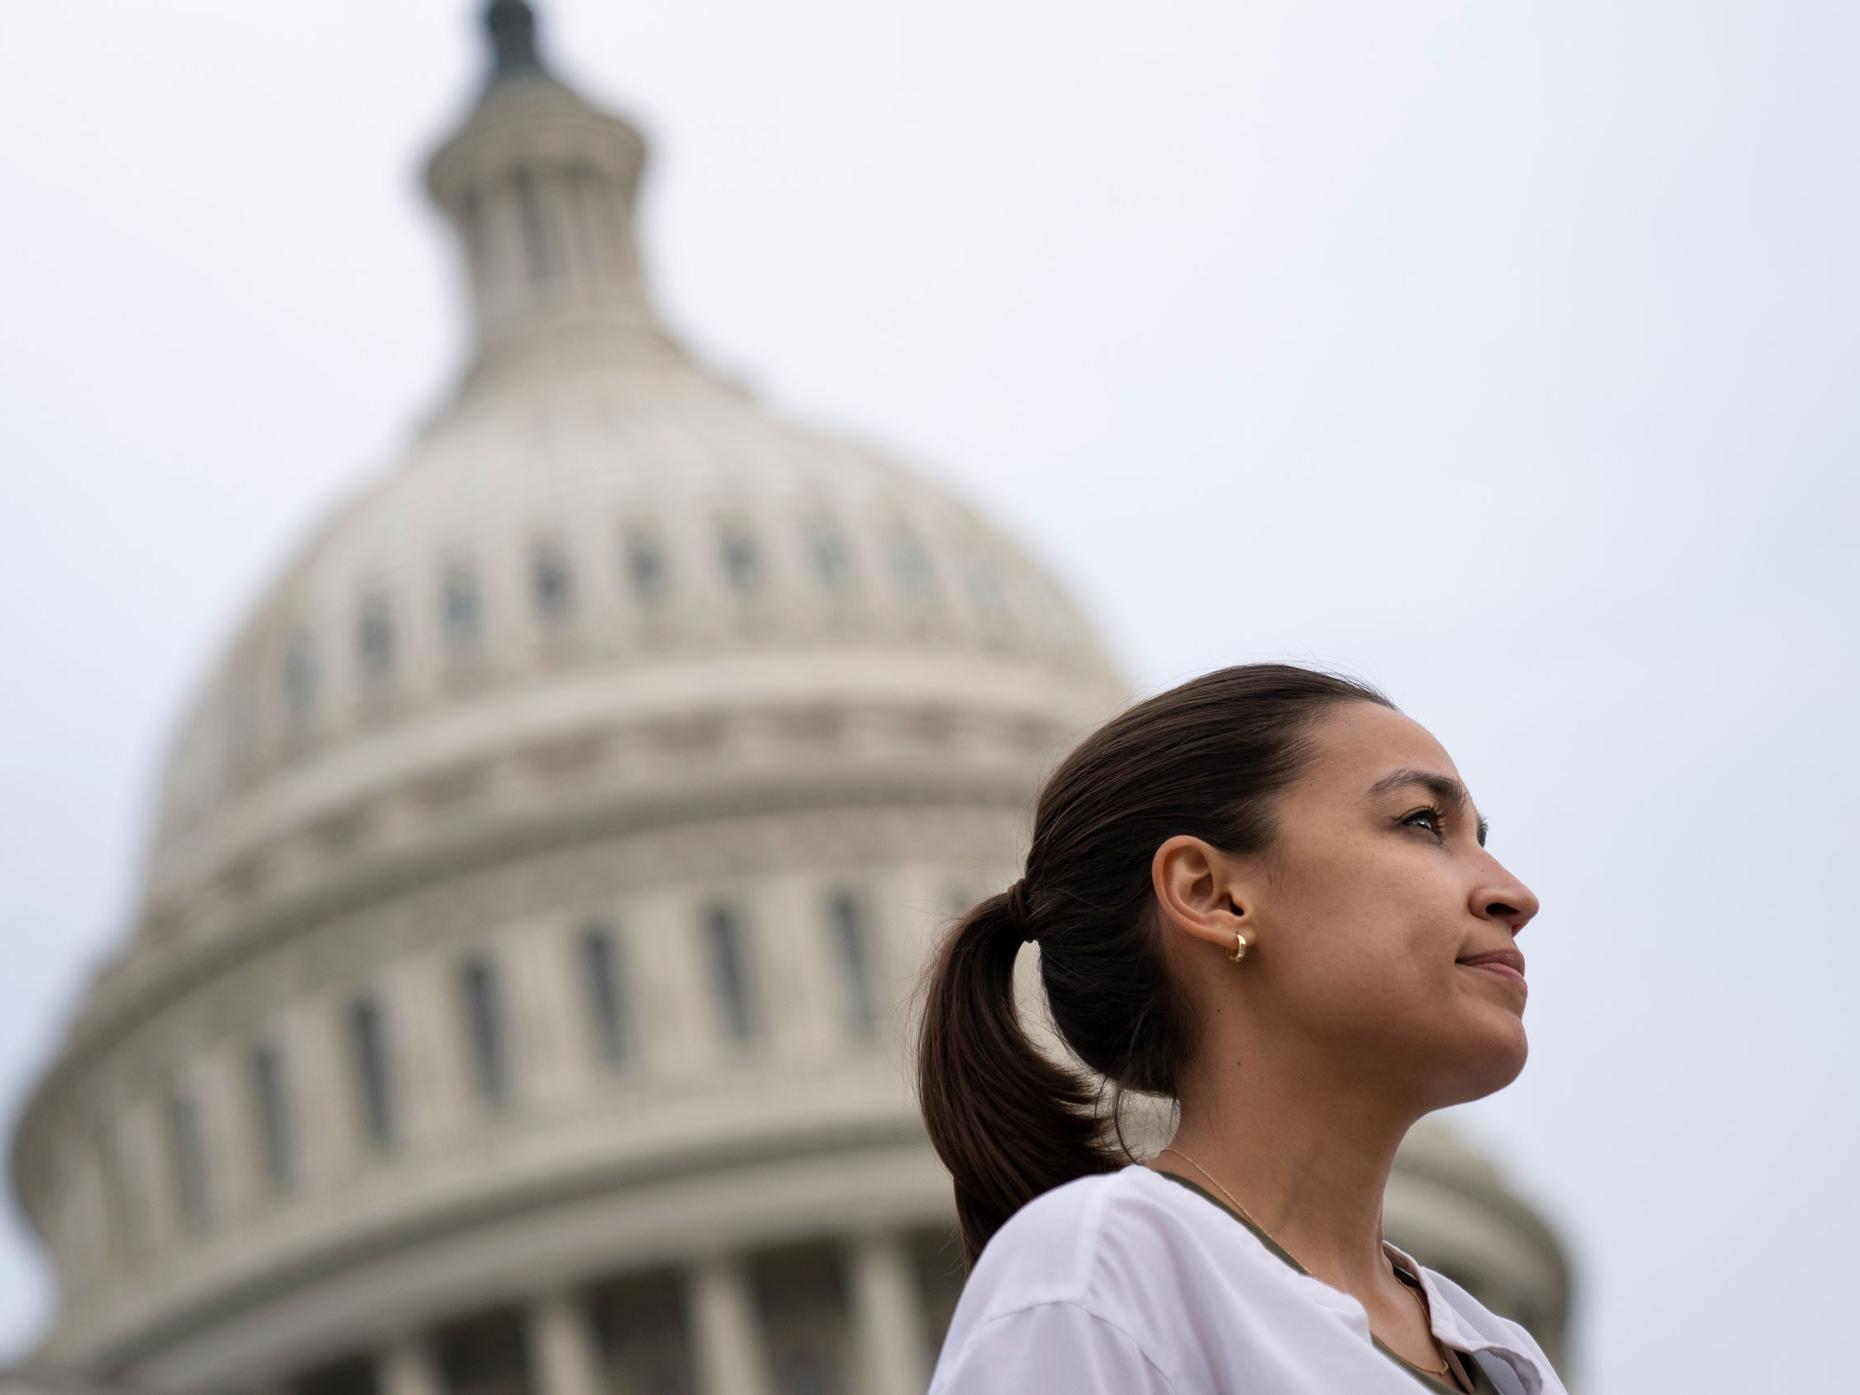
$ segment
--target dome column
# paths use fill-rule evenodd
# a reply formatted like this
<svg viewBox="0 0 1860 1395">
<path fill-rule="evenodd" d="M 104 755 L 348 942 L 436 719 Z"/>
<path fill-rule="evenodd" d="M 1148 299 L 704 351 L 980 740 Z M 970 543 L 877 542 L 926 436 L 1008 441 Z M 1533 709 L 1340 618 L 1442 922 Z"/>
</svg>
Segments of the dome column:
<svg viewBox="0 0 1860 1395">
<path fill-rule="evenodd" d="M 378 1353 L 376 1359 L 376 1389 L 383 1395 L 447 1395 L 444 1379 L 431 1342 L 423 1333 L 407 1332 L 395 1336 Z"/>
<path fill-rule="evenodd" d="M 850 1244 L 853 1324 L 865 1366 L 861 1388 L 875 1395 L 921 1395 L 930 1379 L 924 1363 L 924 1340 L 920 1298 L 902 1237 L 890 1231 L 858 1235 Z"/>
<path fill-rule="evenodd" d="M 605 1395 L 599 1352 L 586 1304 L 577 1289 L 562 1286 L 539 1295 L 530 1305 L 527 1317 L 531 1364 L 536 1384 L 534 1395 Z"/>
<path fill-rule="evenodd" d="M 695 1357 L 700 1395 L 773 1395 L 768 1373 L 768 1360 L 757 1324 L 753 1291 L 740 1256 L 721 1252 L 700 1258 L 692 1267 L 688 1280 Z"/>
</svg>

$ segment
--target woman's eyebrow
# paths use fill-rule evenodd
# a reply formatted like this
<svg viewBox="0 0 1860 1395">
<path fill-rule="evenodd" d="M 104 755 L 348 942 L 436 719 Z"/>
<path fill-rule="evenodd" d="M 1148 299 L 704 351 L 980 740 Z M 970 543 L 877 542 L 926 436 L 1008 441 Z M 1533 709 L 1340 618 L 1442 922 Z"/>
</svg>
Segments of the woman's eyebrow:
<svg viewBox="0 0 1860 1395">
<path fill-rule="evenodd" d="M 1444 801 L 1462 808 L 1472 808 L 1470 793 L 1457 778 L 1434 772 L 1405 766 L 1391 772 L 1375 782 L 1366 793 L 1365 800 L 1372 800 L 1396 788 L 1412 784 L 1421 785 Z M 1489 830 L 1489 821 L 1478 815 L 1477 839 L 1481 846 L 1485 846 Z"/>
</svg>

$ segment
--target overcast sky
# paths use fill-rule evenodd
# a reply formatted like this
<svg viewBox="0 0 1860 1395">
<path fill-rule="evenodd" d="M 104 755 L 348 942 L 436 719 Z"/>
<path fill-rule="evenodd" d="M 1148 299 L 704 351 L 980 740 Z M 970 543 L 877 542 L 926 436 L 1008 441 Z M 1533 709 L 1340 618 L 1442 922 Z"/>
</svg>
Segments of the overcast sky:
<svg viewBox="0 0 1860 1395">
<path fill-rule="evenodd" d="M 1578 1278 L 1576 1377 L 1584 1395 L 1822 1388 L 1854 1310 L 1859 1220 L 1855 742 L 1860 185 L 1853 175 L 1860 6 L 1575 0 L 1550 4 L 799 0 L 547 0 L 544 38 L 559 71 L 638 121 L 653 144 L 640 222 L 663 317 L 699 351 L 794 417 L 864 433 L 991 510 L 1078 590 L 1142 693 L 1231 662 L 1274 657 L 1337 666 L 1376 682 L 1448 747 L 1493 826 L 1491 847 L 1543 901 L 1520 943 L 1531 959 L 1530 1063 L 1506 1092 L 1451 1112 L 1568 1238 Z M 463 326 L 452 246 L 417 190 L 418 162 L 459 113 L 482 60 L 467 0 L 172 0 L 171 4 L 18 6 L 0 49 L 0 427 L 0 771 L 8 798 L 0 815 L 0 1102 L 9 1121 L 94 962 L 124 927 L 158 742 L 218 644 L 324 509 L 386 464 L 455 370 Z M 0 1228 L 0 1355 L 37 1330 L 50 1302 L 34 1251 L 11 1217 Z"/>
</svg>

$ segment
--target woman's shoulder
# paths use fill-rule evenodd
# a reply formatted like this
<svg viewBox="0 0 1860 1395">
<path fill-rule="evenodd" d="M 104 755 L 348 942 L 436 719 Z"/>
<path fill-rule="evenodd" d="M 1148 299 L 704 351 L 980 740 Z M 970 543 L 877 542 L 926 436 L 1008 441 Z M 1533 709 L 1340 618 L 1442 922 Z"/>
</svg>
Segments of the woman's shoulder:
<svg viewBox="0 0 1860 1395">
<path fill-rule="evenodd" d="M 1173 1305 L 1159 1301 L 1154 1276 L 1172 1272 L 1170 1221 L 1158 1197 L 1147 1192 L 1134 1167 L 1079 1178 L 1034 1197 L 1005 1222 L 988 1241 L 961 1291 L 931 1389 L 968 1389 L 976 1371 L 987 1368 L 987 1389 L 1004 1388 L 1002 1362 L 1015 1359 L 1030 1363 L 1019 1388 L 1039 1393 L 1064 1388 L 1067 1380 L 1116 1376 L 1120 1388 L 1142 1395 L 1171 1393 L 1170 1355 L 1177 1343 L 1166 1319 Z"/>
<path fill-rule="evenodd" d="M 1166 1188 L 1140 1163 L 1116 1171 L 1080 1177 L 1032 1198 L 1002 1225 L 984 1247 L 966 1283 L 959 1303 L 973 1310 L 967 1316 L 978 1322 L 1018 1308 L 1049 1302 L 1073 1303 L 1118 1320 L 1154 1284 L 1143 1277 L 1180 1271 L 1184 1246 L 1193 1242 L 1193 1228 L 1185 1225 Z"/>
</svg>

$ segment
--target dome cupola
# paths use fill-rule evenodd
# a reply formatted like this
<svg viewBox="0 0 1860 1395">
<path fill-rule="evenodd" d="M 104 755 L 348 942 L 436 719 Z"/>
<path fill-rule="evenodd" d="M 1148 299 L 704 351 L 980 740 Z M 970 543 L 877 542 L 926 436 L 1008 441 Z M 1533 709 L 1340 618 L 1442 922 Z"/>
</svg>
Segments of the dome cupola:
<svg viewBox="0 0 1860 1395">
<path fill-rule="evenodd" d="M 634 202 L 646 156 L 645 140 L 633 125 L 588 103 L 551 73 L 538 52 L 535 17 L 524 0 L 493 0 L 484 17 L 493 45 L 488 79 L 467 118 L 429 158 L 425 186 L 459 238 L 473 315 L 474 340 L 466 386 L 526 358 L 549 362 L 628 348 L 676 352 L 648 303 L 635 232 Z"/>
</svg>

